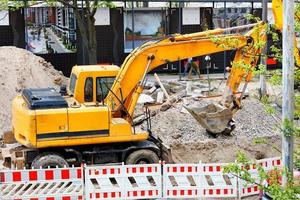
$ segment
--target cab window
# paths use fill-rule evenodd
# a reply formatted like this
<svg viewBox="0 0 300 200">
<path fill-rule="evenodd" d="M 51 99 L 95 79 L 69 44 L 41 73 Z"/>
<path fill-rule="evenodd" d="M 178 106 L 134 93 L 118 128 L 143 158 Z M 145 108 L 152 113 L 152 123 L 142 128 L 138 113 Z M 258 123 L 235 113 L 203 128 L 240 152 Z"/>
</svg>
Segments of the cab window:
<svg viewBox="0 0 300 200">
<path fill-rule="evenodd" d="M 84 98 L 85 102 L 92 102 L 93 100 L 93 78 L 91 77 L 87 77 L 85 82 L 84 91 Z"/>
<path fill-rule="evenodd" d="M 109 92 L 109 88 L 110 90 L 112 86 L 115 79 L 115 77 L 97 77 L 96 82 L 96 99 L 98 102 L 102 102 L 106 97 Z"/>
<path fill-rule="evenodd" d="M 75 88 L 76 84 L 77 78 L 75 74 L 71 74 L 70 84 L 69 89 L 71 93 L 72 96 L 74 93 Z"/>
</svg>

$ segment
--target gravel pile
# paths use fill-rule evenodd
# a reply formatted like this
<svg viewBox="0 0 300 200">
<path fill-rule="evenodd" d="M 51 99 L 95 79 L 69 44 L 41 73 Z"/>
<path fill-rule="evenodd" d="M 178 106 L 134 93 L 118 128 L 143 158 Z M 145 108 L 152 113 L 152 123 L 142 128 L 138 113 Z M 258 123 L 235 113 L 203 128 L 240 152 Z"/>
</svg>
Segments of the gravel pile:
<svg viewBox="0 0 300 200">
<path fill-rule="evenodd" d="M 163 112 L 161 111 L 156 114 L 152 119 L 152 132 L 162 138 L 165 143 L 171 147 L 174 159 L 177 162 L 189 162 L 196 163 L 200 160 L 203 162 L 233 162 L 236 158 L 236 154 L 240 151 L 244 152 L 250 159 L 259 159 L 276 156 L 280 154 L 274 149 L 270 148 L 270 143 L 280 148 L 281 140 L 279 133 L 278 123 L 280 120 L 267 113 L 264 107 L 258 99 L 251 97 L 249 97 L 242 101 L 243 108 L 235 114 L 234 118 L 236 122 L 236 128 L 230 135 L 220 134 L 216 138 L 206 132 L 206 131 L 185 109 L 182 105 L 191 104 L 195 104 L 204 106 L 213 101 L 205 99 L 200 100 L 196 100 L 192 98 L 184 98 L 179 102 L 175 104 L 169 109 Z M 267 144 L 262 144 L 258 145 L 253 143 L 253 139 L 257 138 L 262 137 L 266 138 Z"/>
<path fill-rule="evenodd" d="M 152 118 L 152 129 L 153 133 L 157 134 L 162 137 L 163 137 L 165 142 L 170 145 L 174 142 L 184 144 L 189 143 L 192 141 L 201 141 L 212 138 L 200 124 L 183 108 L 182 103 L 178 103 L 172 108 L 164 112 L 160 112 Z M 246 137 L 250 138 L 271 136 L 277 133 L 276 127 L 277 121 L 270 115 L 265 111 L 263 106 L 257 99 L 249 98 L 243 101 L 243 109 L 236 114 L 234 118 L 236 122 L 236 128 L 231 134 L 231 136 L 219 134 L 218 137 L 219 140 L 223 140 L 230 139 L 234 136 L 241 137 Z M 198 102 L 196 103 L 204 105 L 208 102 L 202 99 L 202 103 Z"/>
<path fill-rule="evenodd" d="M 240 136 L 244 136 L 252 138 L 256 137 L 260 137 L 271 136 L 275 134 L 279 134 L 279 131 L 278 122 L 280 122 L 280 118 L 277 117 L 270 114 L 265 111 L 265 108 L 259 100 L 252 98 L 248 98 L 242 102 L 243 108 L 242 106 L 242 110 L 239 111 L 234 118 L 237 124 L 236 128 L 233 132 L 234 135 Z"/>
</svg>

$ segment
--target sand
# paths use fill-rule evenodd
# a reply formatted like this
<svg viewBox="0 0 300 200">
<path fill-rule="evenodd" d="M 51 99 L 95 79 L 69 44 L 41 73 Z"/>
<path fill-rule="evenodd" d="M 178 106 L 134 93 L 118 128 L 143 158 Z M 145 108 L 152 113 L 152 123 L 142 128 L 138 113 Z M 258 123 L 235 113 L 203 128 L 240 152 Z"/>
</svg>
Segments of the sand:
<svg viewBox="0 0 300 200">
<path fill-rule="evenodd" d="M 5 131 L 11 131 L 11 104 L 14 97 L 18 94 L 25 88 L 35 88 L 52 87 L 59 88 L 59 85 L 66 82 L 66 78 L 63 76 L 62 72 L 55 70 L 53 66 L 42 58 L 33 54 L 26 50 L 14 47 L 6 46 L 0 48 L 0 136 Z"/>
</svg>

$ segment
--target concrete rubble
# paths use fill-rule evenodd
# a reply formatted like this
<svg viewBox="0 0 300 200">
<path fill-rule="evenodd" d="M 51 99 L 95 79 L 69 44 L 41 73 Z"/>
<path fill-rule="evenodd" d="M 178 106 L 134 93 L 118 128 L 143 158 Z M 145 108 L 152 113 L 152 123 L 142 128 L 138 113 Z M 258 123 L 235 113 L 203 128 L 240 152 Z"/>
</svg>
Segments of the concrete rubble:
<svg viewBox="0 0 300 200">
<path fill-rule="evenodd" d="M 152 132 L 162 138 L 163 141 L 171 147 L 173 154 L 175 160 L 179 162 L 190 162 L 197 163 L 200 159 L 204 162 L 233 162 L 238 151 L 242 151 L 251 158 L 258 159 L 280 155 L 277 151 L 269 147 L 268 144 L 253 144 L 254 139 L 263 137 L 268 142 L 280 148 L 281 141 L 280 132 L 277 126 L 279 118 L 279 112 L 277 117 L 272 116 L 266 112 L 264 107 L 260 101 L 254 96 L 255 92 L 256 82 L 250 83 L 251 90 L 249 92 L 251 96 L 243 101 L 243 109 L 238 112 L 234 117 L 236 124 L 236 129 L 229 135 L 219 135 L 215 138 L 206 132 L 204 128 L 198 124 L 196 120 L 190 115 L 184 107 L 184 105 L 191 105 L 195 104 L 204 106 L 212 102 L 217 102 L 221 97 L 224 87 L 225 83 L 218 80 L 213 81 L 210 92 L 211 96 L 218 96 L 215 98 L 207 98 L 208 85 L 205 80 L 192 81 L 162 80 L 162 83 L 170 95 L 170 100 L 165 99 L 163 103 L 156 102 L 154 106 L 149 105 L 149 109 L 154 113 L 152 119 Z M 155 99 L 160 88 L 158 86 L 156 90 L 149 88 L 143 92 L 150 95 Z M 140 127 L 145 128 L 147 123 L 139 121 Z M 136 109 L 138 111 L 141 107 Z"/>
</svg>

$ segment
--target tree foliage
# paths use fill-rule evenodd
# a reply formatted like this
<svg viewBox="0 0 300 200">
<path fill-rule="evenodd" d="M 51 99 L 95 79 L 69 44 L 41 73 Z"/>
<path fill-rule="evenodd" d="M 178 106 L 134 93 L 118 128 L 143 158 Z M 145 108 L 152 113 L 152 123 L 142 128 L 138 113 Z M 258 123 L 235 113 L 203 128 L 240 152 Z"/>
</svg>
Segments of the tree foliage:
<svg viewBox="0 0 300 200">
<path fill-rule="evenodd" d="M 255 162 L 248 159 L 243 153 L 239 152 L 237 156 L 237 162 L 229 165 L 225 167 L 224 172 L 233 174 L 249 183 L 258 185 L 259 188 L 270 194 L 276 200 L 290 200 L 299 199 L 300 191 L 300 179 L 292 179 L 293 175 L 285 169 L 275 169 L 270 172 L 266 172 L 260 165 L 256 165 L 259 174 L 256 178 L 252 176 L 246 167 L 255 164 Z M 273 58 L 280 62 L 282 61 L 281 37 L 277 31 L 274 31 L 274 27 L 270 26 L 269 25 L 268 32 L 272 39 L 274 44 L 270 48 L 271 55 L 262 55 L 262 57 L 268 56 Z M 282 84 L 282 74 L 281 70 L 271 71 L 272 72 L 266 71 L 266 66 L 260 66 L 254 70 L 254 74 L 261 74 L 263 73 L 268 74 L 269 79 L 268 81 L 272 84 Z M 284 119 L 282 125 L 281 123 L 282 133 L 286 136 L 293 136 L 296 138 L 300 138 L 300 128 L 294 125 L 288 119 Z M 300 145 L 296 143 L 294 155 L 294 167 L 296 170 L 300 170 Z M 268 114 L 274 114 L 275 110 L 270 104 L 270 98 L 266 97 L 261 99 L 262 102 Z M 295 23 L 295 30 L 300 32 L 300 5 L 296 4 Z M 300 95 L 295 95 L 295 118 L 299 119 L 300 113 Z M 295 66 L 295 84 L 298 88 L 300 81 L 300 70 L 299 66 Z M 281 186 L 280 180 L 283 175 L 288 176 L 288 183 L 286 187 Z M 241 62 L 237 65 L 246 69 L 250 66 L 244 66 Z M 267 143 L 261 138 L 256 141 L 258 143 Z M 266 179 L 270 182 L 267 187 L 263 184 Z M 269 148 L 273 148 L 271 144 Z M 276 150 L 280 151 L 276 146 Z"/>
</svg>

